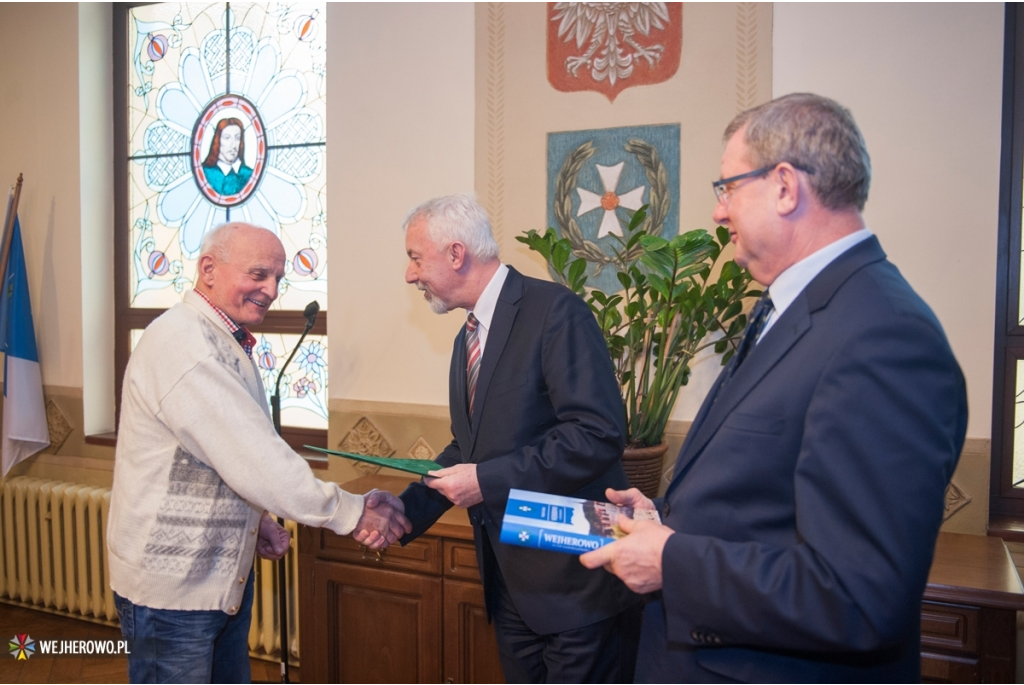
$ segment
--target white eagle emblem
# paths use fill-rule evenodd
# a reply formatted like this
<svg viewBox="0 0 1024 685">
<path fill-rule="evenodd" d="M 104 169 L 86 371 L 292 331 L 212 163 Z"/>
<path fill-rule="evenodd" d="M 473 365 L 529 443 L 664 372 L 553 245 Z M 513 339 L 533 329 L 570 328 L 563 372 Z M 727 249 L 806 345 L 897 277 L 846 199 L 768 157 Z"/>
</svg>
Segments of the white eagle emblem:
<svg viewBox="0 0 1024 685">
<path fill-rule="evenodd" d="M 631 77 L 636 59 L 644 58 L 652 69 L 660 59 L 664 50 L 661 44 L 642 46 L 636 40 L 636 33 L 648 37 L 652 28 L 663 29 L 670 22 L 666 2 L 614 2 L 592 3 L 559 2 L 555 4 L 553 21 L 559 21 L 558 36 L 568 43 L 575 39 L 577 49 L 581 49 L 589 37 L 589 44 L 582 54 L 568 57 L 565 64 L 566 72 L 576 77 L 581 67 L 589 67 L 594 81 L 608 80 L 613 85 L 619 80 Z"/>
</svg>

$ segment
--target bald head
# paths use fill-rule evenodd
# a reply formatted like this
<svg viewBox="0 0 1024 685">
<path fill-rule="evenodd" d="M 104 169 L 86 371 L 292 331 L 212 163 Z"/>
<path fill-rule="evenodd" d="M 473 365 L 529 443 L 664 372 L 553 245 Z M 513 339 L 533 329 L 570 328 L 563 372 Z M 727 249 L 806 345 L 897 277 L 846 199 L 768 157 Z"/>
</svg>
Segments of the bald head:
<svg viewBox="0 0 1024 685">
<path fill-rule="evenodd" d="M 240 222 L 231 222 L 216 227 L 205 235 L 201 247 L 197 273 L 196 289 L 201 291 L 219 308 L 239 326 L 256 325 L 262 322 L 271 303 L 277 298 L 279 282 L 283 276 L 286 255 L 280 240 L 270 230 Z"/>
</svg>

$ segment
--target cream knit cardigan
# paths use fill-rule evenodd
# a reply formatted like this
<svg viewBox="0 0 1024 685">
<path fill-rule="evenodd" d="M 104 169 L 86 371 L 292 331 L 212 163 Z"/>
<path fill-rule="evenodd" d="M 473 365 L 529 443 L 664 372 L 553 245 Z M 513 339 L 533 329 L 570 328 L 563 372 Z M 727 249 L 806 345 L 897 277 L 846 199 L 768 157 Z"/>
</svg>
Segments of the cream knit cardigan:
<svg viewBox="0 0 1024 685">
<path fill-rule="evenodd" d="M 133 603 L 158 609 L 239 611 L 247 577 L 252 570 L 259 523 L 263 510 L 312 526 L 325 527 L 341 535 L 351 533 L 363 511 L 363 498 L 314 478 L 306 462 L 280 439 L 273 428 L 260 373 L 216 313 L 202 298 L 190 290 L 180 302 L 149 325 L 131 356 L 124 379 L 107 538 L 112 589 Z"/>
</svg>

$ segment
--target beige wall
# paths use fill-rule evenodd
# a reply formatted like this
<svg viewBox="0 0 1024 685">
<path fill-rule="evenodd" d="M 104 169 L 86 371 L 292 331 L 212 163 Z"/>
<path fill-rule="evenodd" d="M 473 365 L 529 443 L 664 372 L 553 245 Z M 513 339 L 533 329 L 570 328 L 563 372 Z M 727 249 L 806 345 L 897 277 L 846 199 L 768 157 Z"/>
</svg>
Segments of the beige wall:
<svg viewBox="0 0 1024 685">
<path fill-rule="evenodd" d="M 82 296 L 79 136 L 78 5 L 71 3 L 37 4 L 3 4 L 0 8 L 0 150 L 0 190 L 5 192 L 21 172 L 25 178 L 19 211 L 43 380 L 46 385 L 82 387 Z"/>
<path fill-rule="evenodd" d="M 447 405 L 447 372 L 452 340 L 462 323 L 456 315 L 437 317 L 424 305 L 421 294 L 403 281 L 407 261 L 401 224 L 410 208 L 434 195 L 473 191 L 473 141 L 474 73 L 473 4 L 331 4 L 328 13 L 328 136 L 331 158 L 328 166 L 330 290 L 330 395 L 332 399 Z"/>
</svg>

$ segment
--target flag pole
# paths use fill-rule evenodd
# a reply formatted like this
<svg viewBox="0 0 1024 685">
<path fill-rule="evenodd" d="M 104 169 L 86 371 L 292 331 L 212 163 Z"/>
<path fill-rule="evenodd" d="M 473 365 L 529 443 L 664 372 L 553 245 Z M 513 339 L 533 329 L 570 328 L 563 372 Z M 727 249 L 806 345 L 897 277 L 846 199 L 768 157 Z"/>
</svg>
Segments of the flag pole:
<svg viewBox="0 0 1024 685">
<path fill-rule="evenodd" d="M 13 197 L 9 196 L 7 216 L 6 216 L 4 225 L 2 247 L 0 247 L 0 289 L 5 281 L 7 272 L 11 243 L 12 243 L 14 223 L 16 218 L 23 180 L 23 175 L 20 172 L 13 193 Z"/>
</svg>

